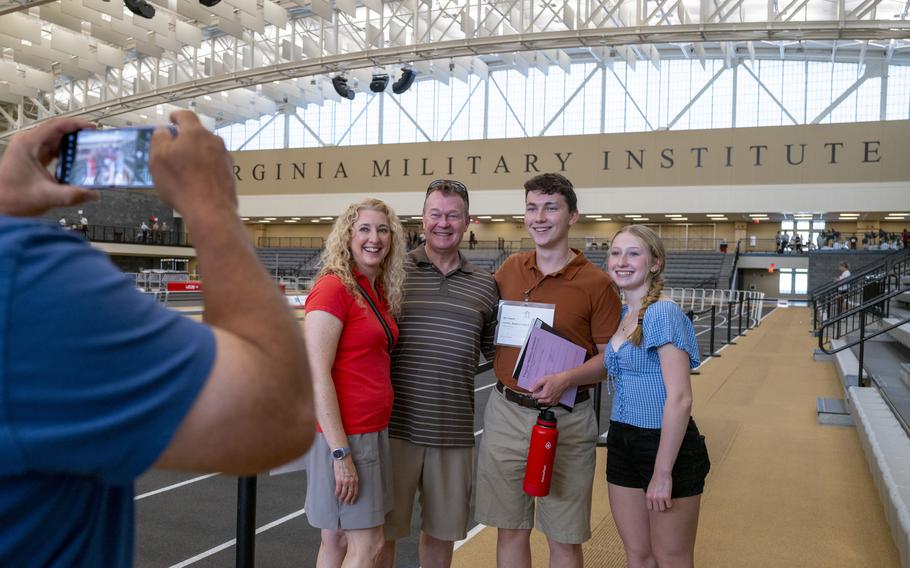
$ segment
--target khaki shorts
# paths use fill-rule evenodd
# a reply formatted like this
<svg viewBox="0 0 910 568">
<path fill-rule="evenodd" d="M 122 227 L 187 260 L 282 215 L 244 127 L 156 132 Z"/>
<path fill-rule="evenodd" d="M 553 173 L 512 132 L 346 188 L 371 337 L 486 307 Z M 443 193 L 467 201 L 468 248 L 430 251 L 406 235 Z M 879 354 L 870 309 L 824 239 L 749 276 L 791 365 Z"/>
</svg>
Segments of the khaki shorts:
<svg viewBox="0 0 910 568">
<path fill-rule="evenodd" d="M 475 496 L 475 518 L 478 523 L 508 529 L 530 529 L 535 527 L 535 507 L 537 528 L 552 539 L 565 544 L 581 544 L 591 537 L 590 523 L 593 482 L 596 458 L 597 427 L 591 398 L 574 406 L 573 413 L 558 407 L 553 409 L 557 418 L 559 432 L 550 495 L 536 499 L 523 493 L 523 482 L 531 431 L 539 412 L 505 400 L 502 393 L 493 390 L 487 403 L 484 418 L 484 430 L 478 453 L 478 463 Z"/>
<path fill-rule="evenodd" d="M 387 515 L 384 528 L 386 540 L 395 540 L 409 536 L 415 493 L 419 492 L 419 501 L 422 514 L 421 530 L 439 540 L 456 541 L 466 538 L 469 521 L 473 471 L 473 447 L 434 447 L 420 445 L 392 437 L 390 444 L 395 471 L 393 482 L 395 501 L 392 511 Z"/>
<path fill-rule="evenodd" d="M 383 525 L 386 514 L 393 505 L 392 474 L 389 447 L 388 430 L 355 435 L 348 435 L 348 439 L 359 480 L 359 493 L 356 501 L 350 505 L 341 503 L 335 494 L 334 461 L 324 435 L 318 431 L 313 445 L 306 457 L 307 485 L 305 508 L 308 521 L 314 527 L 332 530 L 353 530 L 370 528 Z"/>
</svg>

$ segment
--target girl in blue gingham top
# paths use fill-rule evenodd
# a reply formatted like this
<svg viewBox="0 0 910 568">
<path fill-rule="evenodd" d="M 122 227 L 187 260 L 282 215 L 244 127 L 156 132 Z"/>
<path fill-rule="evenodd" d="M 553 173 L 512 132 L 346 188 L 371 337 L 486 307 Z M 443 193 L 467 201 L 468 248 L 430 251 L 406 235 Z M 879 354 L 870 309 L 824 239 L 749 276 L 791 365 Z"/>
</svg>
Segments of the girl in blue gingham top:
<svg viewBox="0 0 910 568">
<path fill-rule="evenodd" d="M 625 340 L 616 351 L 609 343 L 605 353 L 605 363 L 613 388 L 613 401 L 610 419 L 643 428 L 662 428 L 664 405 L 667 395 L 662 373 L 658 348 L 669 344 L 688 354 L 688 366 L 693 369 L 699 366 L 700 360 L 694 329 L 689 319 L 677 304 L 669 300 L 659 300 L 647 306 L 641 326 L 643 338 L 639 346 Z M 623 305 L 622 318 L 629 316 L 629 305 Z"/>
<path fill-rule="evenodd" d="M 660 277 L 665 265 L 665 251 L 661 240 L 652 230 L 640 225 L 630 225 L 620 230 L 612 239 L 608 262 L 608 271 L 615 285 L 622 291 L 625 303 L 619 328 L 605 349 L 604 363 L 615 389 L 608 435 L 607 478 L 611 508 L 630 566 L 692 566 L 701 495 L 710 465 L 704 441 L 691 417 L 692 393 L 689 371 L 699 365 L 699 353 L 692 323 L 674 302 L 660 297 L 664 282 Z"/>
</svg>

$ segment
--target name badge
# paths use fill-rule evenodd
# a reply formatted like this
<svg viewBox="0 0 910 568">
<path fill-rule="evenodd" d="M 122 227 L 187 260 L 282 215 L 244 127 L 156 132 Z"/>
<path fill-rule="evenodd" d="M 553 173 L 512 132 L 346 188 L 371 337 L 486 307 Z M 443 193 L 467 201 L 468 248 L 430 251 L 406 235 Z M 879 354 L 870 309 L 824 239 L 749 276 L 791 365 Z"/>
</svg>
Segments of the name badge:
<svg viewBox="0 0 910 568">
<path fill-rule="evenodd" d="M 555 314 L 555 304 L 500 300 L 499 304 L 498 317 L 495 340 L 496 345 L 519 347 L 523 346 L 536 318 L 552 326 Z"/>
</svg>

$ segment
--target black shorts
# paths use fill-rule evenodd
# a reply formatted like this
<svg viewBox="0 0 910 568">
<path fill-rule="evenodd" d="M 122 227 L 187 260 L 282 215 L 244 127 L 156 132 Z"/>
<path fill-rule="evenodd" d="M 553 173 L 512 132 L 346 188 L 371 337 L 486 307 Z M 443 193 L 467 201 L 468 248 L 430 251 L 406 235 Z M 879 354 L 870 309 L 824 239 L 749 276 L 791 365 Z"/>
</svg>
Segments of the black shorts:
<svg viewBox="0 0 910 568">
<path fill-rule="evenodd" d="M 646 492 L 652 476 L 662 429 L 646 429 L 611 420 L 608 434 L 607 481 L 612 484 L 624 487 L 640 488 Z M 705 478 L 710 469 L 710 463 L 704 439 L 691 416 L 672 471 L 672 498 L 683 498 L 701 494 L 704 489 Z"/>
</svg>

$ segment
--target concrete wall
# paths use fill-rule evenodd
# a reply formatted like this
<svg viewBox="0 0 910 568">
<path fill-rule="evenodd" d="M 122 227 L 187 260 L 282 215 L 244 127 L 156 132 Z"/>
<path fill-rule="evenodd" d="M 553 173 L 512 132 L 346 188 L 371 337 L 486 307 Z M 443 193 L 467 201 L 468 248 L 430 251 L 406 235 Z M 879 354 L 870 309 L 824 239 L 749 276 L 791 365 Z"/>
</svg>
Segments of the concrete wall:
<svg viewBox="0 0 910 568">
<path fill-rule="evenodd" d="M 740 271 L 740 284 L 739 288 L 745 290 L 753 290 L 759 292 L 763 292 L 767 298 L 776 298 L 781 297 L 779 290 L 779 272 L 768 272 L 767 270 L 753 269 L 744 269 Z M 789 295 L 785 298 L 801 298 L 804 296 Z"/>
</svg>

